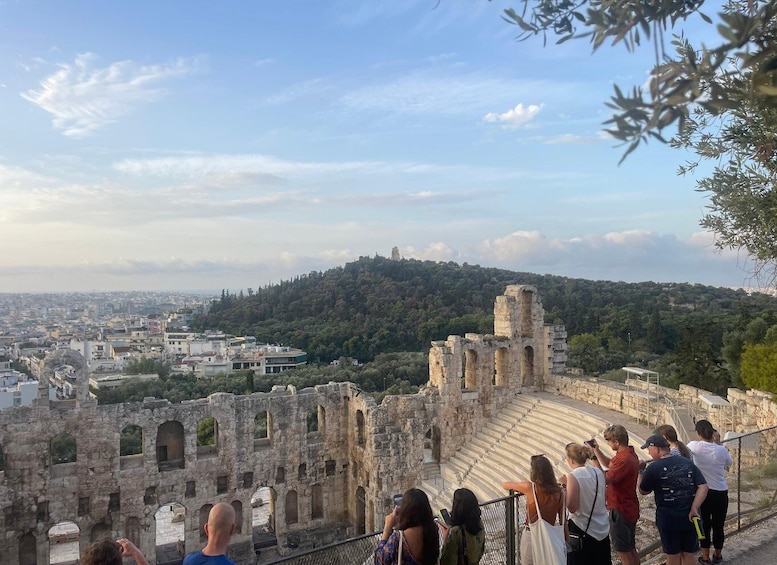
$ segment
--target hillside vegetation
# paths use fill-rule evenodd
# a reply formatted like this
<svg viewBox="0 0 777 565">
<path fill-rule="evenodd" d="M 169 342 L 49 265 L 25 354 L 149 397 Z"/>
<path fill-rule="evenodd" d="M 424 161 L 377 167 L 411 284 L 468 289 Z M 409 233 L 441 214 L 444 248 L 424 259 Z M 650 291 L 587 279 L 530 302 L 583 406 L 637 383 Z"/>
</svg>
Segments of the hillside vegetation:
<svg viewBox="0 0 777 565">
<path fill-rule="evenodd" d="M 196 321 L 197 329 L 217 329 L 239 335 L 255 335 L 260 342 L 287 344 L 307 350 L 311 363 L 324 363 L 346 356 L 368 362 L 381 353 L 428 350 L 430 341 L 470 332 L 492 333 L 494 300 L 511 284 L 536 285 L 545 308 L 546 322 L 566 324 L 570 346 L 570 365 L 582 367 L 590 374 L 602 374 L 630 363 L 658 368 L 668 385 L 683 382 L 723 392 L 728 385 L 741 385 L 739 364 L 744 346 L 760 341 L 745 342 L 749 325 L 770 327 L 777 323 L 777 298 L 709 286 L 680 283 L 631 283 L 577 279 L 452 263 L 367 257 L 325 272 L 313 272 L 279 284 L 235 293 L 225 290 L 208 315 Z"/>
</svg>

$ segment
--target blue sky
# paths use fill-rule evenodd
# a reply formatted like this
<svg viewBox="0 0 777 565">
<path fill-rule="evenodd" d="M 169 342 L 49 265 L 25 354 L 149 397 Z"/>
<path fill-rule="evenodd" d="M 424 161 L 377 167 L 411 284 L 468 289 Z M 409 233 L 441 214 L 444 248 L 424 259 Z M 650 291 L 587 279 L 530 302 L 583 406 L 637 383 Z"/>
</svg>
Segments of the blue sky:
<svg viewBox="0 0 777 565">
<path fill-rule="evenodd" d="M 515 42 L 518 30 L 501 19 L 502 9 L 518 3 L 486 0 L 206 2 L 198 1 L 133 2 L 0 0 L 0 223 L 4 230 L 0 292 L 137 289 L 210 289 L 255 287 L 314 270 L 323 270 L 366 255 L 389 255 L 395 245 L 404 257 L 459 262 L 592 279 L 679 281 L 738 286 L 749 283 L 747 256 L 713 249 L 713 237 L 697 226 L 706 202 L 691 178 L 677 177 L 675 170 L 688 156 L 656 144 L 640 149 L 618 167 L 622 149 L 600 132 L 613 82 L 626 88 L 646 82 L 653 47 L 631 55 L 619 46 L 592 54 L 585 40 L 543 49 L 541 39 Z"/>
</svg>

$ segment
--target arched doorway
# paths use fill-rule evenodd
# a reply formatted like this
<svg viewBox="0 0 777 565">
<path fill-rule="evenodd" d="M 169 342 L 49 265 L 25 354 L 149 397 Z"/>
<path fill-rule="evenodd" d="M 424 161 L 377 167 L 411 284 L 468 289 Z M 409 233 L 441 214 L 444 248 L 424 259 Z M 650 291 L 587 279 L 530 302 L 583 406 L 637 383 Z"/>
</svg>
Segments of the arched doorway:
<svg viewBox="0 0 777 565">
<path fill-rule="evenodd" d="M 253 538 L 257 548 L 266 547 L 276 545 L 275 524 L 275 492 L 269 487 L 259 487 L 252 496 L 251 501 Z"/>
<path fill-rule="evenodd" d="M 159 507 L 155 514 L 156 534 L 156 563 L 170 563 L 183 559 L 185 552 L 185 535 L 186 509 L 181 503 L 173 502 Z"/>
<path fill-rule="evenodd" d="M 49 564 L 62 563 L 71 563 L 80 558 L 80 549 L 79 545 L 80 531 L 79 527 L 73 522 L 60 522 L 51 527 L 48 532 L 49 548 Z"/>
<path fill-rule="evenodd" d="M 19 565 L 37 565 L 37 544 L 35 536 L 33 533 L 26 533 L 19 538 Z"/>
</svg>

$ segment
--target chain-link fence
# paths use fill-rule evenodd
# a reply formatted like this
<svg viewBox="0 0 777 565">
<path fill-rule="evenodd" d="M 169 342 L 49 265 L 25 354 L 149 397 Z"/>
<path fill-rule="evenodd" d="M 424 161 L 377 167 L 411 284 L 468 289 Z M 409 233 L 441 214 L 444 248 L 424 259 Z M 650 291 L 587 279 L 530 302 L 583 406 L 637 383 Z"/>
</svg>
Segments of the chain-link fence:
<svg viewBox="0 0 777 565">
<path fill-rule="evenodd" d="M 518 563 L 518 550 L 520 537 L 519 518 L 525 516 L 525 500 L 521 495 L 512 494 L 509 496 L 480 504 L 486 537 L 486 546 L 484 556 L 480 563 L 484 565 L 513 565 Z M 277 560 L 268 565 L 280 564 L 289 565 L 371 565 L 381 532 L 375 532 Z"/>
</svg>

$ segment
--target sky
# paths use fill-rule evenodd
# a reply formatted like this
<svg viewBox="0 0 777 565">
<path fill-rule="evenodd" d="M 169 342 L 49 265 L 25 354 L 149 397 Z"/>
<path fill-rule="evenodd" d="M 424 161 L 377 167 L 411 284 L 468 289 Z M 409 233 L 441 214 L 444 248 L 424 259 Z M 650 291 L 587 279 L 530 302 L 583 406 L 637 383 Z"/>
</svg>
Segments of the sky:
<svg viewBox="0 0 777 565">
<path fill-rule="evenodd" d="M 676 176 L 677 167 L 691 157 L 659 144 L 644 145 L 618 166 L 623 149 L 602 131 L 614 83 L 626 88 L 645 83 L 654 57 L 652 46 L 631 54 L 618 45 L 593 53 L 585 39 L 544 47 L 540 38 L 516 42 L 519 29 L 502 19 L 502 10 L 518 1 L 455 0 L 105 1 L 0 0 L 0 225 L 3 231 L 0 293 L 111 290 L 208 290 L 256 288 L 301 274 L 335 267 L 363 256 L 389 256 L 396 245 L 404 258 L 454 262 L 591 279 L 699 283 L 726 286 L 748 285 L 750 265 L 744 252 L 718 252 L 698 223 L 708 202 L 695 189 L 696 178 Z"/>
</svg>

